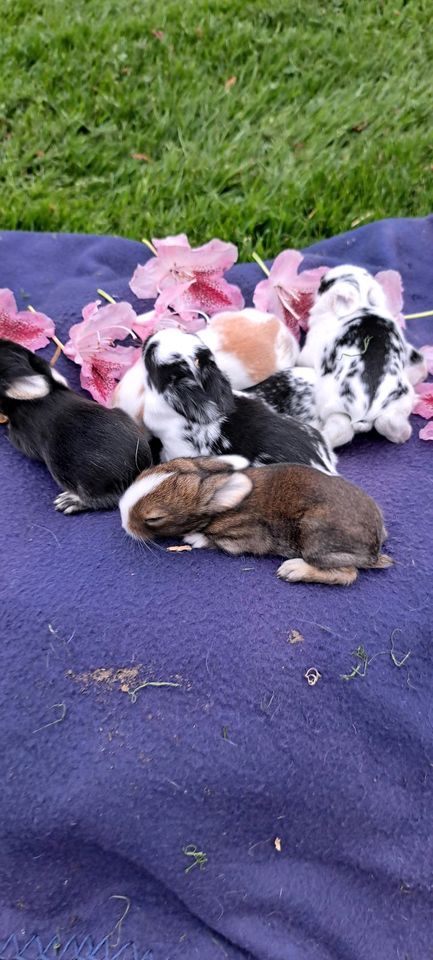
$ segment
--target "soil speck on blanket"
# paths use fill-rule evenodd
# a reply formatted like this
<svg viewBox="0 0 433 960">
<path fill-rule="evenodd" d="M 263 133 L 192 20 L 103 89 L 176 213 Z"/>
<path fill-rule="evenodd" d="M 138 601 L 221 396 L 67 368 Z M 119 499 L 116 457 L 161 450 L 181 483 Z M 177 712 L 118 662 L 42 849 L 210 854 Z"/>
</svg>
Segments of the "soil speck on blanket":
<svg viewBox="0 0 433 960">
<path fill-rule="evenodd" d="M 128 693 L 137 686 L 137 682 L 141 668 L 141 664 L 135 667 L 114 669 L 116 668 L 98 668 L 87 673 L 77 674 L 70 670 L 67 671 L 67 676 L 75 682 L 81 683 L 84 687 L 104 685 L 111 689 L 118 687 L 123 693 Z"/>
</svg>

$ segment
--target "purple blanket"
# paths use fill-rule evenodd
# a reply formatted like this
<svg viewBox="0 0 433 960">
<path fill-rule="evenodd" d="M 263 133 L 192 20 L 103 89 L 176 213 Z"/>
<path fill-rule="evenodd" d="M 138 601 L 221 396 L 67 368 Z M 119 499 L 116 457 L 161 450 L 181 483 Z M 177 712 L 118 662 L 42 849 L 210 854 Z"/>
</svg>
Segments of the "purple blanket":
<svg viewBox="0 0 433 960">
<path fill-rule="evenodd" d="M 147 549 L 125 538 L 117 512 L 69 517 L 53 512 L 54 483 L 42 465 L 27 460 L 9 445 L 4 427 L 0 432 L 0 472 L 2 496 L 0 836 L 0 958 L 109 958 L 172 960 L 427 960 L 433 949 L 433 679 L 431 647 L 432 445 L 418 440 L 419 418 L 415 418 L 412 441 L 399 448 L 376 436 L 359 437 L 340 457 L 340 473 L 363 486 L 383 506 L 395 565 L 390 571 L 364 571 L 351 589 L 281 583 L 276 577 L 277 559 L 231 558 L 212 552 L 168 553 L 164 544 Z M 11 286 L 21 307 L 28 302 L 54 317 L 61 338 L 99 287 L 136 305 L 127 285 L 136 263 L 147 258 L 142 244 L 117 238 L 0 233 L 1 286 Z M 381 221 L 316 245 L 308 251 L 308 266 L 344 262 L 401 270 L 405 286 L 405 313 L 432 308 L 433 219 Z M 241 285 L 248 302 L 261 273 L 256 265 L 238 265 L 228 277 Z M 410 321 L 407 336 L 418 346 L 433 341 L 432 320 Z M 57 368 L 78 384 L 78 369 L 61 357 Z M 314 687 L 303 676 L 313 666 L 322 675 Z M 177 686 L 144 686 L 131 695 L 147 679 Z"/>
</svg>

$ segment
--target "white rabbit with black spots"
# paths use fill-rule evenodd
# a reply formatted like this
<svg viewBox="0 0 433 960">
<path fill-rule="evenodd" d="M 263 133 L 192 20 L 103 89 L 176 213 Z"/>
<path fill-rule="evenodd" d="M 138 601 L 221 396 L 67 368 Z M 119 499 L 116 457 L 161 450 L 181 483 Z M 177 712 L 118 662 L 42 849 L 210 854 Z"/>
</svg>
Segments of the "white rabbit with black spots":
<svg viewBox="0 0 433 960">
<path fill-rule="evenodd" d="M 325 437 L 333 448 L 351 441 L 355 433 L 366 432 L 373 428 L 394 443 L 402 443 L 409 439 L 412 430 L 409 420 L 414 401 L 414 392 L 411 381 L 416 382 L 419 375 L 420 355 L 406 342 L 397 322 L 388 308 L 383 290 L 378 282 L 365 269 L 344 265 L 329 270 L 322 279 L 309 319 L 309 329 L 299 362 L 314 367 L 317 375 L 316 396 L 317 408 Z"/>
</svg>

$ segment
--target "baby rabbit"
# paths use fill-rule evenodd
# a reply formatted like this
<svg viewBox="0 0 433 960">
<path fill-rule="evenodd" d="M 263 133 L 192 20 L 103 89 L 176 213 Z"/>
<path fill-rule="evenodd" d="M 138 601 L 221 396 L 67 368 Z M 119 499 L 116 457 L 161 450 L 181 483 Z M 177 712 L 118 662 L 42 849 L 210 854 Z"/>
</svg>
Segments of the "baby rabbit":
<svg viewBox="0 0 433 960">
<path fill-rule="evenodd" d="M 124 494 L 119 504 L 123 529 L 134 538 L 146 540 L 157 537 L 180 536 L 193 547 L 217 547 L 234 556 L 247 552 L 259 555 L 274 554 L 289 558 L 278 568 L 278 576 L 285 580 L 347 585 L 356 581 L 358 568 L 385 568 L 393 562 L 380 552 L 386 534 L 380 509 L 372 499 L 360 489 L 340 477 L 331 477 L 310 467 L 280 464 L 252 469 L 243 457 L 223 456 L 218 458 L 177 459 L 145 471 Z"/>
<path fill-rule="evenodd" d="M 335 459 L 318 431 L 290 417 L 279 415 L 259 398 L 233 392 L 228 380 L 218 367 L 211 352 L 197 336 L 175 329 L 164 329 L 150 336 L 143 346 L 144 382 L 144 421 L 150 432 L 160 440 L 162 445 L 161 459 L 165 461 L 175 457 L 233 453 L 242 455 L 255 465 L 272 462 L 304 463 L 330 473 L 335 473 Z"/>
<path fill-rule="evenodd" d="M 328 271 L 321 281 L 315 303 L 311 311 L 308 332 L 299 362 L 315 367 L 318 378 L 316 392 L 317 407 L 323 426 L 323 433 L 331 446 L 336 447 L 350 441 L 356 433 L 369 431 L 373 426 L 393 443 L 404 443 L 412 433 L 409 418 L 414 400 L 414 392 L 405 368 L 413 351 L 405 341 L 397 323 L 388 309 L 382 287 L 366 270 L 351 266 L 339 266 Z"/>
<path fill-rule="evenodd" d="M 310 367 L 299 367 L 295 366 L 290 369 L 282 370 L 273 374 L 260 383 L 244 391 L 246 395 L 259 397 L 277 412 L 284 415 L 288 415 L 302 422 L 317 428 L 321 428 L 316 405 L 316 387 L 317 377 L 315 371 Z"/>
<path fill-rule="evenodd" d="M 152 459 L 144 430 L 136 425 L 122 410 L 109 410 L 94 402 L 80 396 L 68 388 L 67 381 L 44 360 L 22 346 L 7 340 L 0 340 L 0 409 L 9 421 L 9 436 L 12 443 L 27 456 L 44 462 L 54 479 L 65 490 L 54 499 L 55 508 L 68 514 L 86 510 L 106 509 L 116 506 L 122 493 L 142 470 L 151 465 Z"/>
<path fill-rule="evenodd" d="M 293 366 L 296 361 L 299 351 L 298 343 L 287 327 L 276 316 L 251 308 L 236 311 L 228 310 L 214 315 L 209 321 L 205 329 L 199 331 L 198 336 L 211 350 L 219 367 L 226 375 L 234 389 L 242 390 L 262 381 L 276 372 Z"/>
</svg>

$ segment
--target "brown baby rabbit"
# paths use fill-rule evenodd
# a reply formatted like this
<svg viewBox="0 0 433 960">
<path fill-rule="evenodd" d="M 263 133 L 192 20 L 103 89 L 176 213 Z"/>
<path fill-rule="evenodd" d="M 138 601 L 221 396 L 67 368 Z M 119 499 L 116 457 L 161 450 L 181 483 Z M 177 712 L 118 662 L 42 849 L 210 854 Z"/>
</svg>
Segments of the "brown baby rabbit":
<svg viewBox="0 0 433 960">
<path fill-rule="evenodd" d="M 184 541 L 194 547 L 217 547 L 231 554 L 253 553 L 258 555 L 273 554 L 288 557 L 278 569 L 278 576 L 284 580 L 349 585 L 356 580 L 358 568 L 385 568 L 393 562 L 380 552 L 386 535 L 381 511 L 374 501 L 360 489 L 342 478 L 328 475 L 308 466 L 279 464 L 252 468 L 244 458 L 236 456 L 183 458 L 170 461 L 144 471 L 125 493 L 119 503 L 123 528 L 133 537 L 144 540 L 172 536 L 183 536 Z"/>
</svg>

